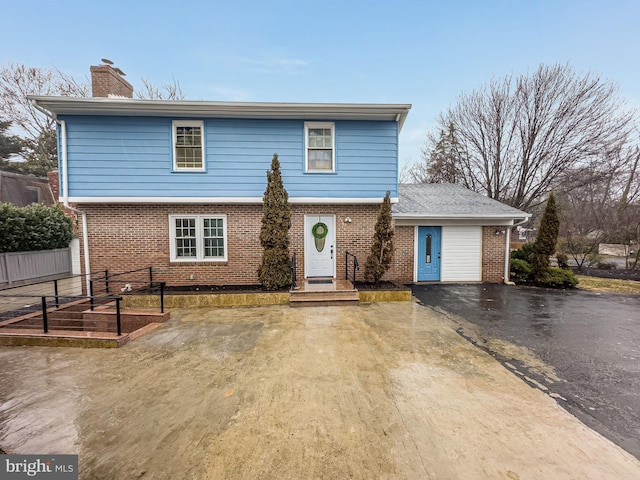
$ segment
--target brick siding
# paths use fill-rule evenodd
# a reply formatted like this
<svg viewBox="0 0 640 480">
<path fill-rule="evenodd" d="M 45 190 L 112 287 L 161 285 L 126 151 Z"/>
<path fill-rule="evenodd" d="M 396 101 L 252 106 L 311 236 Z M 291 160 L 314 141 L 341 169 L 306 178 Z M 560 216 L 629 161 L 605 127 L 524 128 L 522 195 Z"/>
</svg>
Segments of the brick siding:
<svg viewBox="0 0 640 480">
<path fill-rule="evenodd" d="M 510 227 L 500 226 L 484 226 L 482 234 L 482 281 L 489 283 L 502 283 L 504 278 L 505 242 L 505 229 Z M 502 231 L 504 233 L 496 235 L 496 230 Z"/>
<path fill-rule="evenodd" d="M 262 248 L 258 242 L 262 216 L 262 205 L 94 205 L 85 204 L 78 207 L 87 213 L 90 236 L 89 241 L 91 268 L 94 272 L 107 269 L 113 272 L 153 267 L 155 279 L 173 285 L 204 284 L 219 285 L 257 284 L 257 268 L 261 262 Z M 361 266 L 357 279 L 363 280 L 365 262 L 369 253 L 379 205 L 292 205 L 292 227 L 290 231 L 290 252 L 297 254 L 297 279 L 304 279 L 304 215 L 336 215 L 336 278 L 345 278 L 345 254 L 347 250 L 357 256 Z M 227 214 L 227 262 L 195 262 L 183 263 L 170 261 L 169 214 L 195 215 L 200 214 Z M 414 226 L 398 226 L 395 231 L 394 241 L 395 247 L 393 266 L 382 279 L 404 283 L 413 282 L 414 258 Z M 505 227 L 483 227 L 482 240 L 482 282 L 502 283 L 504 270 L 505 236 L 495 234 L 496 228 L 504 231 Z M 347 216 L 352 222 L 344 223 Z"/>
<path fill-rule="evenodd" d="M 91 268 L 93 272 L 107 269 L 114 272 L 153 266 L 155 279 L 173 285 L 204 284 L 230 285 L 257 284 L 257 270 L 261 260 L 262 248 L 258 240 L 262 217 L 262 205 L 104 205 L 84 204 L 77 207 L 87 213 Z M 369 251 L 379 209 L 379 205 L 292 205 L 292 227 L 290 231 L 290 253 L 295 252 L 298 260 L 297 275 L 299 280 L 304 278 L 304 214 L 332 214 L 336 216 L 336 262 L 337 278 L 345 278 L 345 254 L 347 250 L 358 257 L 361 267 L 357 275 L 359 280 L 363 278 L 365 261 Z M 195 262 L 183 263 L 170 261 L 169 214 L 227 214 L 227 262 Z M 383 279 L 411 281 L 413 259 L 412 230 L 402 226 L 396 234 L 396 259 L 401 260 Z M 349 216 L 352 220 L 349 224 L 343 221 Z"/>
</svg>

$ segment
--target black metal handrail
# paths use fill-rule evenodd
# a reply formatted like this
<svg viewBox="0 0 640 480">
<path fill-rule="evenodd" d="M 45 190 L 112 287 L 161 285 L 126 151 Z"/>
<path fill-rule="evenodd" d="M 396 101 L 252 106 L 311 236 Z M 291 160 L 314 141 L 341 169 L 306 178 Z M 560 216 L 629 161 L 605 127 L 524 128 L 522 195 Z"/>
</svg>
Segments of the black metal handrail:
<svg viewBox="0 0 640 480">
<path fill-rule="evenodd" d="M 345 278 L 346 280 L 350 280 L 349 275 L 349 258 L 351 257 L 352 258 L 353 266 L 353 277 L 352 282 L 355 283 L 356 281 L 356 271 L 359 270 L 359 265 L 358 260 L 356 256 L 347 251 L 346 250 L 345 257 Z"/>
<path fill-rule="evenodd" d="M 153 267 L 143 267 L 145 268 L 136 269 L 124 272 L 114 273 L 110 273 L 109 270 L 104 270 L 104 276 L 99 276 L 95 275 L 91 277 L 90 282 L 90 289 L 94 292 L 94 284 L 103 283 L 105 293 L 109 294 L 111 292 L 109 290 L 110 286 L 109 282 L 115 278 L 127 275 L 131 276 L 131 274 L 141 272 L 148 272 L 148 280 L 140 283 L 147 283 L 151 286 L 153 283 Z M 123 280 L 127 283 L 127 280 Z"/>
<path fill-rule="evenodd" d="M 292 289 L 294 290 L 299 289 L 299 288 L 297 284 L 297 260 L 296 253 L 294 252 L 291 259 L 292 279 Z"/>
<path fill-rule="evenodd" d="M 2 310 L 2 297 L 17 297 L 24 296 L 12 293 L 19 289 L 23 290 L 27 289 L 25 296 L 54 298 L 56 308 L 61 305 L 61 299 L 72 298 L 92 298 L 101 296 L 116 296 L 121 293 L 136 291 L 159 292 L 160 296 L 160 309 L 164 314 L 164 291 L 166 286 L 166 282 L 153 282 L 153 267 L 146 267 L 125 272 L 111 273 L 107 270 L 93 271 L 90 275 L 84 274 L 69 275 L 53 279 L 37 281 L 8 287 L 0 289 L 0 310 Z M 115 278 L 122 284 L 122 288 L 112 288 Z M 88 289 L 84 286 L 87 279 Z M 148 272 L 141 276 L 139 272 Z M 91 302 L 90 309 L 95 308 Z M 75 279 L 82 280 L 77 282 L 72 281 Z"/>
<path fill-rule="evenodd" d="M 121 312 L 121 305 L 122 297 L 118 296 L 64 296 L 65 303 L 70 305 L 74 302 L 80 302 L 80 305 L 84 305 L 89 304 L 91 311 L 96 306 L 102 306 L 115 301 L 116 319 L 116 329 L 118 337 L 122 335 Z M 48 299 L 55 301 L 55 310 L 59 309 L 60 299 L 50 295 L 38 295 L 16 294 L 11 296 L 13 298 L 40 299 L 40 313 L 42 317 L 42 326 L 44 334 L 49 332 L 49 319 L 48 310 L 52 308 L 49 304 Z M 30 311 L 35 315 L 38 309 L 35 309 Z M 13 329 L 18 326 L 10 324 Z M 73 329 L 73 327 L 65 327 L 65 329 Z M 86 329 L 86 326 L 81 329 Z"/>
</svg>

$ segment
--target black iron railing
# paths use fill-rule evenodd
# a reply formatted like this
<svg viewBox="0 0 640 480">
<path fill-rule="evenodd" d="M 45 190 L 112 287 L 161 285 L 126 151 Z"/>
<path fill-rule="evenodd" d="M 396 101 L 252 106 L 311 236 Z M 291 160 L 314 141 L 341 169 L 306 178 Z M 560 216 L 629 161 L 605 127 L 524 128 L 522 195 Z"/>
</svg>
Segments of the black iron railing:
<svg viewBox="0 0 640 480">
<path fill-rule="evenodd" d="M 354 284 L 356 281 L 356 271 L 359 270 L 359 265 L 358 260 L 356 256 L 347 251 L 346 250 L 345 257 L 345 280 L 351 280 Z M 351 279 L 349 277 L 350 267 L 349 262 L 350 258 L 352 261 L 352 267 L 353 275 Z"/>
<path fill-rule="evenodd" d="M 58 297 L 45 295 L 11 294 L 11 300 L 14 304 L 14 308 L 9 313 L 9 317 L 16 320 L 9 323 L 5 323 L 4 327 L 12 329 L 32 329 L 42 328 L 43 333 L 49 333 L 51 328 L 59 330 L 72 331 L 92 331 L 96 332 L 115 331 L 118 336 L 122 336 L 121 305 L 122 297 L 116 296 L 72 296 Z M 95 307 L 99 307 L 105 312 L 115 310 L 115 319 L 109 315 L 99 319 L 85 319 L 84 313 L 88 306 L 92 311 Z"/>
<path fill-rule="evenodd" d="M 294 252 L 291 259 L 292 281 L 291 288 L 294 290 L 299 289 L 299 288 L 297 284 L 297 260 L 296 253 Z"/>
<path fill-rule="evenodd" d="M 125 272 L 112 273 L 108 270 L 94 271 L 90 275 L 82 274 L 59 277 L 54 279 L 31 282 L 0 288 L 0 321 L 9 317 L 9 311 L 14 309 L 14 302 L 10 299 L 24 296 L 37 298 L 46 297 L 47 303 L 58 308 L 68 303 L 68 299 L 91 298 L 115 297 L 129 293 L 158 294 L 160 298 L 160 310 L 164 314 L 164 294 L 166 283 L 153 281 L 152 266 Z M 92 301 L 88 301 L 91 311 L 97 305 Z M 24 307 L 18 304 L 18 309 Z M 30 305 L 32 312 L 34 306 Z"/>
<path fill-rule="evenodd" d="M 164 313 L 164 291 L 166 284 L 165 282 L 154 282 L 152 266 L 123 272 L 110 273 L 107 269 L 99 275 L 94 275 L 89 282 L 90 296 L 101 295 L 110 295 L 112 291 L 120 294 L 135 293 L 151 293 L 158 292 L 160 299 L 160 307 L 161 313 Z"/>
</svg>

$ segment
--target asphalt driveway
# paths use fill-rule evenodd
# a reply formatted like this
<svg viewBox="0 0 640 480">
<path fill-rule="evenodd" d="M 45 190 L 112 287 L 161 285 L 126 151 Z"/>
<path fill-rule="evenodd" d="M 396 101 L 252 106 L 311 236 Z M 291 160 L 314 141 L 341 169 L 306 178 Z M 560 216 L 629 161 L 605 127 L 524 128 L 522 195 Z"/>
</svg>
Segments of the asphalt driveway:
<svg viewBox="0 0 640 480">
<path fill-rule="evenodd" d="M 426 305 L 448 314 L 459 323 L 458 332 L 494 355 L 521 378 L 551 395 L 564 407 L 584 422 L 640 459 L 640 295 L 601 294 L 576 290 L 551 290 L 528 287 L 478 285 L 415 285 L 412 292 Z M 498 339 L 529 349 L 513 349 Z"/>
</svg>

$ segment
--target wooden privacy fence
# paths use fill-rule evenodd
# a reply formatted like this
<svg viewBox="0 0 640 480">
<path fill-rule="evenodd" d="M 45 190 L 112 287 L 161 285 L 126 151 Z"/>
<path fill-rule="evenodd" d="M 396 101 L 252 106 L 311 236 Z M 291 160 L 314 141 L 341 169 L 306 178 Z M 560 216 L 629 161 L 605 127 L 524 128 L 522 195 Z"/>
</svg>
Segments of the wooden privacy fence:
<svg viewBox="0 0 640 480">
<path fill-rule="evenodd" d="M 71 248 L 66 248 L 41 251 L 23 252 L 0 253 L 0 285 L 31 279 L 49 276 L 69 274 L 72 272 Z"/>
</svg>

